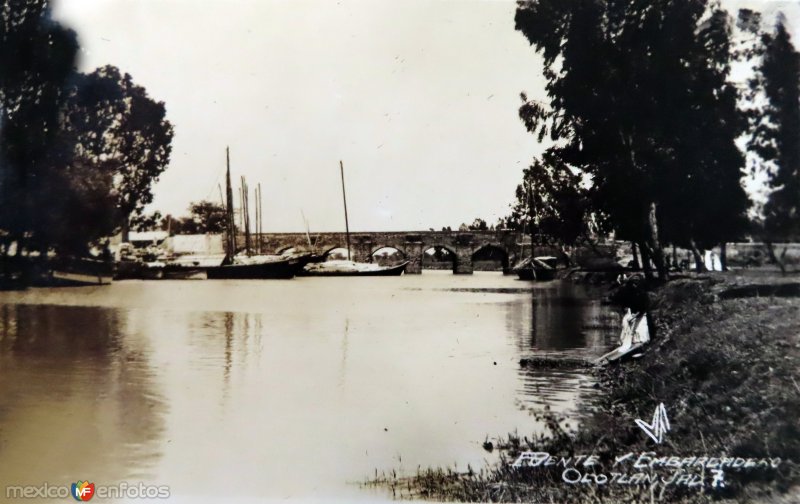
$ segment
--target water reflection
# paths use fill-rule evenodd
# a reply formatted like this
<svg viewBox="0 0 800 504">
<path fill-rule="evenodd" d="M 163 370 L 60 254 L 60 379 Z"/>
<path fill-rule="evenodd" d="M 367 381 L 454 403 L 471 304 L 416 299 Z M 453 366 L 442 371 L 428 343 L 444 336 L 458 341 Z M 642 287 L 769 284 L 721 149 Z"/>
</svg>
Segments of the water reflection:
<svg viewBox="0 0 800 504">
<path fill-rule="evenodd" d="M 174 497 L 376 498 L 347 483 L 364 480 L 377 468 L 415 471 L 418 466 L 480 466 L 491 457 L 479 446 L 484 437 L 539 429 L 526 410 L 547 407 L 569 413 L 596 394 L 588 376 L 568 371 L 521 369 L 519 359 L 535 351 L 600 355 L 615 336 L 613 313 L 593 300 L 591 293 L 564 283 L 530 284 L 490 273 L 464 277 L 426 272 L 423 276 L 380 279 L 300 279 L 290 282 L 121 282 L 99 291 L 0 293 L 0 480 L 36 482 L 89 477 L 106 482 L 135 477 L 170 485 Z"/>
<path fill-rule="evenodd" d="M 587 356 L 598 355 L 609 345 L 609 336 L 619 332 L 619 317 L 610 307 L 601 305 L 600 293 L 580 286 L 562 282 L 549 282 L 540 284 L 530 291 L 530 295 L 508 304 L 506 312 L 506 323 L 509 333 L 517 337 L 517 347 L 521 353 L 561 352 L 568 351 L 574 354 Z"/>
<path fill-rule="evenodd" d="M 615 342 L 619 329 L 619 315 L 610 307 L 602 305 L 600 291 L 564 282 L 533 284 L 529 295 L 506 304 L 506 326 L 521 356 L 544 355 L 554 357 L 563 356 L 573 360 L 592 360 L 607 351 Z M 520 380 L 518 404 L 522 408 L 541 412 L 546 408 L 557 412 L 573 414 L 591 404 L 598 394 L 594 380 L 581 369 L 537 367 L 520 366 L 518 371 Z"/>
<path fill-rule="evenodd" d="M 167 408 L 156 386 L 154 372 L 148 364 L 149 343 L 128 326 L 125 311 L 82 307 L 19 305 L 0 305 L 0 444 L 1 448 L 0 481 L 36 484 L 48 481 L 54 484 L 91 476 L 113 481 L 134 477 L 145 477 L 162 450 L 159 441 Z"/>
</svg>

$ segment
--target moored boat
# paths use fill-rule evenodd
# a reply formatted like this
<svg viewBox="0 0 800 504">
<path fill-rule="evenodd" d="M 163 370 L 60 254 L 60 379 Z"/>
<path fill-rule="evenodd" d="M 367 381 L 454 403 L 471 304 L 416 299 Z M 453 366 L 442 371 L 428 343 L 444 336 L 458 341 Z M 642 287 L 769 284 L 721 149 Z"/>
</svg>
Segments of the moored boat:
<svg viewBox="0 0 800 504">
<path fill-rule="evenodd" d="M 361 263 L 345 260 L 332 260 L 307 264 L 300 274 L 302 276 L 398 276 L 403 274 L 409 262 L 407 261 L 397 265 L 387 266 L 382 266 L 371 263 Z"/>
<path fill-rule="evenodd" d="M 77 286 L 106 285 L 112 282 L 114 273 L 113 268 L 113 263 L 87 258 L 59 258 L 48 262 L 44 270 L 35 283 L 41 286 Z"/>
<path fill-rule="evenodd" d="M 207 269 L 221 266 L 225 258 L 225 255 L 215 254 L 204 255 L 194 254 L 190 254 L 171 258 L 165 262 L 163 270 L 163 279 L 207 279 Z"/>
<path fill-rule="evenodd" d="M 278 256 L 261 256 L 237 257 L 225 264 L 207 268 L 206 273 L 208 279 L 292 279 L 301 267 L 298 258 L 289 258 Z"/>
<path fill-rule="evenodd" d="M 516 265 L 512 270 L 517 273 L 520 280 L 527 280 L 546 281 L 554 279 L 557 271 L 556 266 L 557 258 L 550 256 L 538 256 L 540 257 L 528 258 Z"/>
<path fill-rule="evenodd" d="M 251 253 L 251 248 L 248 200 L 248 190 L 244 177 L 242 177 L 242 209 L 244 225 L 245 243 L 245 250 L 243 254 L 236 254 L 237 249 L 235 231 L 236 227 L 233 208 L 233 194 L 231 185 L 229 149 L 226 149 L 226 241 L 225 249 L 227 254 L 221 264 L 205 268 L 207 279 L 292 279 L 305 263 L 306 256 L 286 256 L 255 254 Z M 259 242 L 257 249 L 261 249 Z"/>
<path fill-rule="evenodd" d="M 308 262 L 298 275 L 304 276 L 398 276 L 403 274 L 409 261 L 390 266 L 382 266 L 377 264 L 356 262 L 351 260 L 349 223 L 348 219 L 343 162 L 340 160 L 340 169 L 344 210 L 347 251 L 347 260 L 337 260 L 319 261 L 319 257 L 309 257 Z"/>
</svg>

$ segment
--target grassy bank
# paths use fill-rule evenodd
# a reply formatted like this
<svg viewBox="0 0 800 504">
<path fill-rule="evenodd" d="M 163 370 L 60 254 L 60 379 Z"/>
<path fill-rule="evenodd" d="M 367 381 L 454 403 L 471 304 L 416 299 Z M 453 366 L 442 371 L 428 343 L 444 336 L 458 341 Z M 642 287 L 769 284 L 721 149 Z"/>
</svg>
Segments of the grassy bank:
<svg viewBox="0 0 800 504">
<path fill-rule="evenodd" d="M 713 274 L 672 281 L 650 293 L 657 333 L 641 358 L 594 370 L 606 393 L 601 405 L 576 431 L 564 431 L 557 417 L 543 415 L 549 431 L 546 435 L 510 436 L 486 448 L 501 449 L 501 462 L 493 466 L 465 473 L 436 468 L 420 470 L 411 478 L 385 474 L 371 483 L 387 486 L 396 497 L 477 502 L 704 502 L 720 500 L 738 502 L 800 502 L 800 305 L 794 286 L 777 276 L 739 276 L 728 274 Z M 668 414 L 669 430 L 658 445 L 634 422 L 638 418 L 649 424 L 655 409 L 662 402 Z M 511 463 L 524 451 L 528 450 L 573 460 L 547 466 L 514 468 Z M 688 463 L 681 471 L 649 462 L 660 457 L 678 457 Z M 592 465 L 574 464 L 577 455 L 597 457 Z M 630 453 L 632 457 L 615 466 L 615 458 Z M 644 453 L 641 466 L 635 470 L 632 463 Z M 719 480 L 714 482 L 714 467 L 722 469 Z M 616 480 L 599 484 L 598 475 Z"/>
</svg>

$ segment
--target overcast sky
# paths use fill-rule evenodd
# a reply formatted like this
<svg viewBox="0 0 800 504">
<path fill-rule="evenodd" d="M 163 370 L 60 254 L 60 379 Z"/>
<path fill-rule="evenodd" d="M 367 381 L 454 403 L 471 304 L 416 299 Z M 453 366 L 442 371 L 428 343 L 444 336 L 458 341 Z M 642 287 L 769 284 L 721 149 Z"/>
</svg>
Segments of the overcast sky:
<svg viewBox="0 0 800 504">
<path fill-rule="evenodd" d="M 78 32 L 82 50 L 81 71 L 111 63 L 128 73 L 156 99 L 164 101 L 175 132 L 171 164 L 155 187 L 154 210 L 185 215 L 189 202 L 205 199 L 219 201 L 218 183 L 224 183 L 225 147 L 230 146 L 233 177 L 246 176 L 251 187 L 262 183 L 264 231 L 303 231 L 302 209 L 313 232 L 344 229 L 338 161 L 344 161 L 351 230 L 420 230 L 458 225 L 480 216 L 491 223 L 506 214 L 522 170 L 541 149 L 519 120 L 520 91 L 543 98 L 540 61 L 523 36 L 514 30 L 514 1 L 485 0 L 56 0 L 56 17 Z M 726 0 L 725 6 L 787 11 L 797 41 L 800 3 L 765 0 Z"/>
</svg>

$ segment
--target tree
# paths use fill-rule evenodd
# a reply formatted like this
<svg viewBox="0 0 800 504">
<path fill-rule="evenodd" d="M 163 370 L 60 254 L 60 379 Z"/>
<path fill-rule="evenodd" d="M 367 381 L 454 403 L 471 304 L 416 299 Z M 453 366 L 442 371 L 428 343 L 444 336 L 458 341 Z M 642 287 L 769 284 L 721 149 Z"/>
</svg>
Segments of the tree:
<svg viewBox="0 0 800 504">
<path fill-rule="evenodd" d="M 753 134 L 749 146 L 765 163 L 771 166 L 769 184 L 772 190 L 764 207 L 763 231 L 771 256 L 785 273 L 784 257 L 776 257 L 771 243 L 783 240 L 796 240 L 800 235 L 800 55 L 794 47 L 782 16 L 776 22 L 774 33 L 762 34 L 763 57 L 758 74 L 753 83 L 754 87 L 763 89 L 767 102 L 755 117 Z"/>
<path fill-rule="evenodd" d="M 222 205 L 209 201 L 200 201 L 191 203 L 190 207 L 191 219 L 196 223 L 196 232 L 201 233 L 223 233 L 226 229 L 226 210 Z"/>
<path fill-rule="evenodd" d="M 520 116 L 528 129 L 541 140 L 548 135 L 555 143 L 547 155 L 583 173 L 592 183 L 591 197 L 592 209 L 608 218 L 618 237 L 638 243 L 642 253 L 653 259 L 661 279 L 667 275 L 662 244 L 666 240 L 691 242 L 707 236 L 716 241 L 736 235 L 746 223 L 742 218 L 749 203 L 740 183 L 744 161 L 734 142 L 745 125 L 736 107 L 737 90 L 728 82 L 731 54 L 728 14 L 703 0 L 666 0 L 655 3 L 649 0 L 608 0 L 588 1 L 533 0 L 518 2 L 516 26 L 543 57 L 548 103 L 523 98 Z"/>
<path fill-rule="evenodd" d="M 58 140 L 59 118 L 70 76 L 73 75 L 78 47 L 76 34 L 52 20 L 50 4 L 47 0 L 18 0 L 4 3 L 0 18 L 0 206 L 0 229 L 6 230 L 9 242 L 17 242 L 17 255 L 25 249 L 36 248 L 46 252 L 47 244 L 43 238 L 50 225 L 40 216 L 63 186 L 66 177 L 58 171 L 69 161 L 69 152 Z"/>
<path fill-rule="evenodd" d="M 480 231 L 484 231 L 488 230 L 488 226 L 485 220 L 476 217 L 472 224 L 466 226 L 467 230 Z"/>
<path fill-rule="evenodd" d="M 164 218 L 159 211 L 155 211 L 148 214 L 140 213 L 131 218 L 130 225 L 131 230 L 138 232 L 152 231 L 161 229 L 161 224 Z"/>
<path fill-rule="evenodd" d="M 173 135 L 172 125 L 166 119 L 165 103 L 152 100 L 143 87 L 135 84 L 129 74 L 123 74 L 114 66 L 104 66 L 87 75 L 81 75 L 75 88 L 67 115 L 69 122 L 65 130 L 76 139 L 76 158 L 83 159 L 104 171 L 113 173 L 118 226 L 127 227 L 129 219 L 141 212 L 146 205 L 152 202 L 152 185 L 168 166 Z"/>
<path fill-rule="evenodd" d="M 110 66 L 85 75 L 75 72 L 75 59 L 78 47 L 76 34 L 53 21 L 49 0 L 17 0 L 4 3 L 0 16 L 0 205 L 0 227 L 9 242 L 17 242 L 17 252 L 36 249 L 43 258 L 50 249 L 69 254 L 84 254 L 89 243 L 111 234 L 128 222 L 128 218 L 152 200 L 151 186 L 168 164 L 173 127 L 165 120 L 165 105 L 151 100 L 143 88 L 132 83 L 131 77 Z"/>
<path fill-rule="evenodd" d="M 574 245 L 579 237 L 588 235 L 587 223 L 589 219 L 589 209 L 588 191 L 581 187 L 579 176 L 572 172 L 568 166 L 551 155 L 546 154 L 542 159 L 536 159 L 532 165 L 523 171 L 523 183 L 517 186 L 515 202 L 512 207 L 512 212 L 507 221 L 516 229 L 529 233 L 532 238 L 540 237 L 540 241 L 556 242 L 563 245 Z"/>
<path fill-rule="evenodd" d="M 132 228 L 138 230 L 142 227 L 157 228 L 168 231 L 173 235 L 178 234 L 192 234 L 221 233 L 226 230 L 226 210 L 222 205 L 206 200 L 196 202 L 192 202 L 189 207 L 190 216 L 178 217 L 168 214 L 162 218 L 159 211 L 147 216 L 135 217 L 131 222 Z"/>
</svg>

